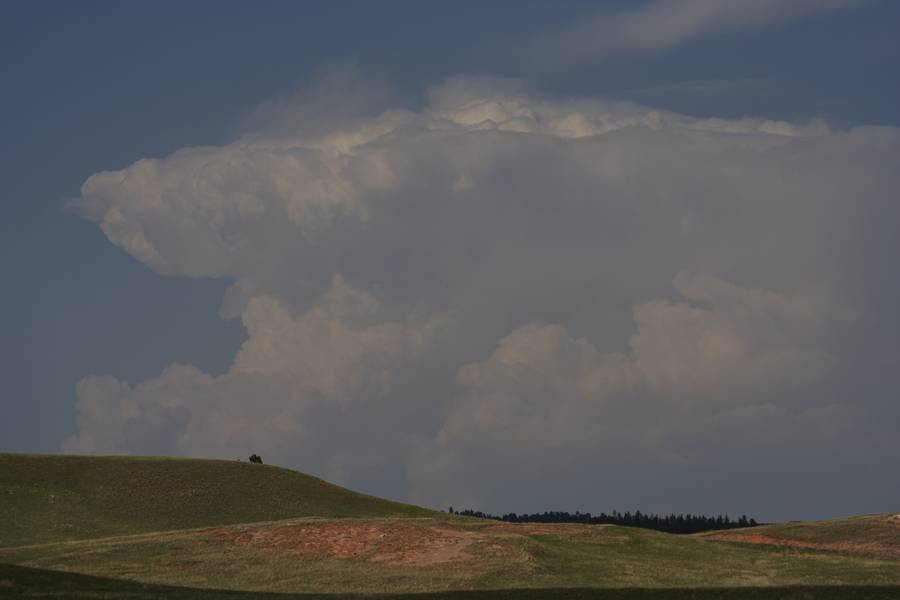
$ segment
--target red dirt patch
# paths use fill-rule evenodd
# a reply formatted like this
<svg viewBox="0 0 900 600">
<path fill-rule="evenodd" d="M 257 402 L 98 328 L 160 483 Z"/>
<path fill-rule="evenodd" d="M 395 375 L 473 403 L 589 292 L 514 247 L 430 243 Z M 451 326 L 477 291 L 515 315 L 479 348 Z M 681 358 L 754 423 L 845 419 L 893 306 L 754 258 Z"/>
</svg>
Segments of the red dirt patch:
<svg viewBox="0 0 900 600">
<path fill-rule="evenodd" d="M 219 528 L 202 531 L 204 535 L 238 545 L 293 554 L 331 558 L 354 558 L 395 565 L 427 566 L 446 565 L 472 560 L 471 546 L 486 539 L 483 534 L 439 526 L 413 525 L 389 522 L 328 522 L 263 526 L 252 528 Z"/>
<path fill-rule="evenodd" d="M 843 541 L 835 542 L 817 542 L 785 538 L 777 538 L 757 533 L 747 533 L 743 534 L 731 533 L 718 533 L 705 536 L 701 539 L 720 541 L 770 545 L 777 546 L 810 549 L 857 552 L 875 554 L 900 555 L 900 548 L 883 544 L 872 542 Z"/>
</svg>

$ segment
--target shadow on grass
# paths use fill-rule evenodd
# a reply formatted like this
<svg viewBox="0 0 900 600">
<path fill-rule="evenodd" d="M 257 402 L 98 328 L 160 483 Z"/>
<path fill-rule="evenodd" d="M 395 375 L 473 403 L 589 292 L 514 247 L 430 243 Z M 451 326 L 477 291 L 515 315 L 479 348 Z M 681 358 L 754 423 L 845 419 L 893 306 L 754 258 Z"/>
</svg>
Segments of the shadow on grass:
<svg viewBox="0 0 900 600">
<path fill-rule="evenodd" d="M 405 594 L 288 594 L 215 590 L 148 584 L 4 564 L 0 564 L 0 598 L 36 598 L 160 600 L 165 599 L 188 600 L 255 600 L 311 600 L 366 599 L 451 600 L 463 598 L 481 600 L 523 599 L 530 600 L 579 600 L 583 599 L 612 600 L 842 600 L 900 600 L 900 586 L 813 586 L 687 589 L 583 589 L 577 588 L 463 591 Z"/>
</svg>

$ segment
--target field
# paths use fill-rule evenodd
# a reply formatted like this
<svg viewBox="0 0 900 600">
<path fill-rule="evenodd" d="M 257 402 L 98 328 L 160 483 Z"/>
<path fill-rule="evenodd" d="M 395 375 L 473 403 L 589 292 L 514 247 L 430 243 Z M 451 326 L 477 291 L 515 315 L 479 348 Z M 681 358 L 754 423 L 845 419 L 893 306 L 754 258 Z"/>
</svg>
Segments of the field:
<svg viewBox="0 0 900 600">
<path fill-rule="evenodd" d="M 776 525 L 689 536 L 612 526 L 509 524 L 459 517 L 355 493 L 285 469 L 237 462 L 182 459 L 0 455 L 0 596 L 182 598 L 331 597 L 399 597 L 414 593 L 416 598 L 900 598 L 900 521 L 893 515 L 874 515 L 814 523 Z"/>
</svg>

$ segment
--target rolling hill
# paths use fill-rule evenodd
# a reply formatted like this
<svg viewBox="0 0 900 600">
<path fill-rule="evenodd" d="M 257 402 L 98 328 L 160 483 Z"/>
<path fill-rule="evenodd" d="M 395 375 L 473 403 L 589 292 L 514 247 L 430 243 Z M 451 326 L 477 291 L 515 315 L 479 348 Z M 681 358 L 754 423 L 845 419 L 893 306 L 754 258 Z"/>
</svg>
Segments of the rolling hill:
<svg viewBox="0 0 900 600">
<path fill-rule="evenodd" d="M 152 457 L 100 457 L 49 455 L 0 454 L 0 547 L 74 540 L 309 516 L 333 517 L 434 516 L 433 511 L 357 493 L 298 472 L 273 466 L 234 461 Z"/>
<path fill-rule="evenodd" d="M 212 598 L 298 597 L 307 598 L 381 597 L 454 598 L 732 598 L 737 599 L 900 598 L 900 521 L 893 515 L 875 515 L 818 522 L 775 525 L 695 535 L 679 535 L 608 525 L 552 524 L 515 524 L 460 517 L 359 494 L 293 471 L 239 462 L 163 458 L 0 455 L 0 597 L 30 594 L 53 597 Z"/>
</svg>

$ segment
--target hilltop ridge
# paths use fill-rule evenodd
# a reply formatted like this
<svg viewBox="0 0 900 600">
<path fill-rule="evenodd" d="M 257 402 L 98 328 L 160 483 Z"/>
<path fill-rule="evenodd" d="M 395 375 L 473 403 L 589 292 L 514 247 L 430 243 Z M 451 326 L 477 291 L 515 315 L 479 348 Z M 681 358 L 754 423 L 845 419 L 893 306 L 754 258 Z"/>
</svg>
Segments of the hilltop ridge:
<svg viewBox="0 0 900 600">
<path fill-rule="evenodd" d="M 237 461 L 163 457 L 42 455 L 30 454 L 0 454 L 0 547 L 55 542 L 312 516 L 333 518 L 364 517 L 435 516 L 435 511 L 354 492 L 312 476 L 280 467 Z"/>
</svg>

